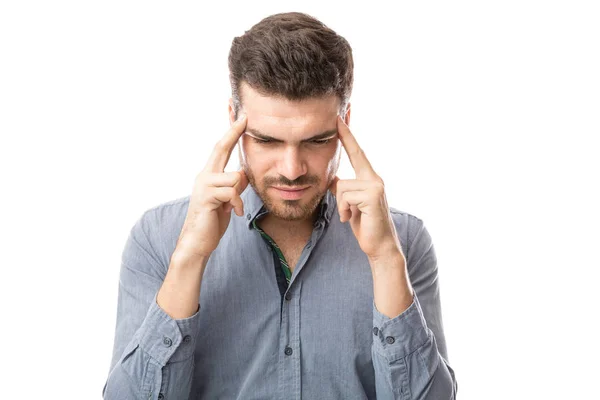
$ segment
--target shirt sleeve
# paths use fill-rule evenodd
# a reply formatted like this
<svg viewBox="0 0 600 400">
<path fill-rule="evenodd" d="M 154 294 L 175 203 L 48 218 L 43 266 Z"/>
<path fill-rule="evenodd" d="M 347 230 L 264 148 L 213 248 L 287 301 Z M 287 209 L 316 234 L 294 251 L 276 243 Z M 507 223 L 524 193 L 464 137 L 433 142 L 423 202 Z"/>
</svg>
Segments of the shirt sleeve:
<svg viewBox="0 0 600 400">
<path fill-rule="evenodd" d="M 198 330 L 199 310 L 189 318 L 174 320 L 156 304 L 156 297 L 168 268 L 160 262 L 154 250 L 156 243 L 150 239 L 153 235 L 148 229 L 153 225 L 147 221 L 151 217 L 148 210 L 136 223 L 131 230 L 123 251 L 119 282 L 116 326 L 111 364 L 108 377 L 103 389 L 103 398 L 111 399 L 188 399 L 191 386 L 194 366 L 194 350 Z"/>
<path fill-rule="evenodd" d="M 421 220 L 413 216 L 408 233 L 407 267 L 414 292 L 413 300 L 410 306 L 398 316 L 390 318 L 380 312 L 373 301 L 373 335 L 372 356 L 375 374 L 377 399 L 391 399 L 452 400 L 456 398 L 457 386 L 454 370 L 449 366 L 442 324 L 436 256 L 431 238 Z"/>
</svg>

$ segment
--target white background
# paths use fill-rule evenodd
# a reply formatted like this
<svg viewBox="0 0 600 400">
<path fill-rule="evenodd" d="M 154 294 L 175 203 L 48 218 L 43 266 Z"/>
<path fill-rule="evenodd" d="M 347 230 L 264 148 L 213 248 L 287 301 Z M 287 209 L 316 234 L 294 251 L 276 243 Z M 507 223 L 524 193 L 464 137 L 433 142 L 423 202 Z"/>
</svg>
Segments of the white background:
<svg viewBox="0 0 600 400">
<path fill-rule="evenodd" d="M 2 398 L 99 398 L 108 372 L 114 331 L 120 256 L 130 228 L 147 208 L 188 194 L 214 143 L 228 129 L 227 102 L 230 92 L 226 59 L 232 39 L 272 12 L 303 11 L 313 15 L 347 38 L 354 50 L 355 72 L 351 128 L 378 173 L 385 179 L 389 204 L 424 219 L 437 250 L 445 331 L 450 362 L 457 374 L 460 399 L 580 399 L 598 392 L 598 254 L 599 242 L 598 147 L 600 99 L 600 14 L 594 1 L 505 1 L 404 2 L 396 5 L 373 2 L 228 2 L 201 2 L 63 1 L 7 1 L 0 4 L 0 134 L 2 291 Z M 340 178 L 353 178 L 345 153 Z M 234 155 L 227 170 L 238 166 Z"/>
</svg>

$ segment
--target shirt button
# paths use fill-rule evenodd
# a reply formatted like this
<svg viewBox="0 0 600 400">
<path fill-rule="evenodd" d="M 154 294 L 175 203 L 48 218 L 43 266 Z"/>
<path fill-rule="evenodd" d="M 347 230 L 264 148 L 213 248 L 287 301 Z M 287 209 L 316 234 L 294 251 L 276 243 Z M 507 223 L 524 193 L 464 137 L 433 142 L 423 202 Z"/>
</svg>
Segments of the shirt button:
<svg viewBox="0 0 600 400">
<path fill-rule="evenodd" d="M 285 299 L 289 301 L 290 299 L 291 301 L 292 296 L 293 295 L 289 292 L 288 291 L 285 295 Z"/>
<path fill-rule="evenodd" d="M 246 217 L 247 217 L 248 221 L 249 220 L 251 219 L 251 215 L 249 212 Z"/>
<path fill-rule="evenodd" d="M 172 344 L 172 340 L 169 338 L 165 336 L 164 338 L 163 336 L 163 343 L 166 347 L 170 347 Z"/>
<path fill-rule="evenodd" d="M 293 351 L 291 347 L 286 347 L 284 353 L 288 356 L 292 355 Z"/>
<path fill-rule="evenodd" d="M 158 398 L 158 400 L 162 400 L 164 399 L 164 395 L 161 393 L 159 393 Z"/>
<path fill-rule="evenodd" d="M 191 341 L 191 337 L 189 335 L 185 335 L 187 336 L 184 336 L 183 341 L 185 343 L 189 343 Z"/>
<path fill-rule="evenodd" d="M 379 331 L 377 327 L 374 327 L 373 329 L 373 333 L 376 337 L 377 335 L 378 337 Z"/>
<path fill-rule="evenodd" d="M 386 337 L 386 342 L 389 344 L 393 344 L 395 342 L 395 338 L 390 336 Z"/>
</svg>

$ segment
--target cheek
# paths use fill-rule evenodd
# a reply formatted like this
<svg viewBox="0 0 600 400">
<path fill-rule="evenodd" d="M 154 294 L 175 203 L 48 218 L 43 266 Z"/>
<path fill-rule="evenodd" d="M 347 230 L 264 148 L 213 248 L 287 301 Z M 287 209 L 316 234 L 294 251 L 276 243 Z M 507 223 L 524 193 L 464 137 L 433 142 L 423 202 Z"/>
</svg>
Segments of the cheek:
<svg viewBox="0 0 600 400">
<path fill-rule="evenodd" d="M 247 138 L 243 138 L 241 142 L 242 156 L 245 162 L 249 164 L 254 164 L 258 160 L 260 160 L 260 150 Z"/>
<path fill-rule="evenodd" d="M 328 166 L 327 164 L 328 173 L 335 173 L 337 170 L 339 166 L 341 151 L 341 145 L 339 141 L 337 141 L 336 144 L 331 150 L 328 155 Z"/>
<path fill-rule="evenodd" d="M 243 141 L 241 155 L 243 164 L 246 168 L 251 170 L 256 177 L 262 176 L 272 163 L 272 156 L 267 152 L 255 144 L 251 143 L 248 141 Z"/>
<path fill-rule="evenodd" d="M 340 148 L 337 144 L 317 152 L 314 156 L 309 159 L 309 173 L 312 175 L 316 175 L 320 176 L 324 183 L 332 178 L 337 172 L 339 164 Z"/>
</svg>

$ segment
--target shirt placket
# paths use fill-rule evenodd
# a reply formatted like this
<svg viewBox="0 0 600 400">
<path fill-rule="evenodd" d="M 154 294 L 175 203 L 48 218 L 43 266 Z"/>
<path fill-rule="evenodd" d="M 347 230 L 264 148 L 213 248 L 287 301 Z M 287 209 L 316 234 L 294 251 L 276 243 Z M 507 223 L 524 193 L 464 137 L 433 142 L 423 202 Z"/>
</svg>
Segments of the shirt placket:
<svg viewBox="0 0 600 400">
<path fill-rule="evenodd" d="M 288 289 L 285 294 L 285 298 L 282 310 L 282 322 L 280 331 L 279 342 L 280 355 L 279 356 L 279 382 L 281 399 L 301 399 L 301 371 L 300 358 L 301 354 L 300 343 L 299 321 L 300 317 L 300 297 L 302 282 L 297 280 Z"/>
<path fill-rule="evenodd" d="M 322 233 L 322 229 L 316 225 L 317 229 L 314 230 L 309 241 L 303 250 L 302 254 L 294 271 L 290 283 L 284 296 L 285 300 L 282 309 L 282 322 L 280 332 L 280 347 L 279 369 L 280 373 L 279 380 L 281 391 L 282 399 L 301 399 L 301 359 L 300 326 L 300 305 L 302 284 L 302 280 L 298 279 L 298 275 L 309 257 L 314 243 L 316 243 Z"/>
<path fill-rule="evenodd" d="M 284 399 L 301 399 L 301 359 L 300 336 L 300 305 L 302 282 L 297 277 L 310 255 L 314 243 L 318 241 L 323 232 L 322 222 L 317 222 L 310 239 L 304 249 L 292 276 L 286 275 L 288 286 L 282 298 L 281 319 L 279 341 L 279 380 L 279 398 Z M 256 225 L 256 220 L 253 220 L 253 226 L 270 245 L 273 252 L 278 255 L 274 257 L 275 267 L 285 269 L 282 263 L 283 256 L 272 239 Z"/>
</svg>

